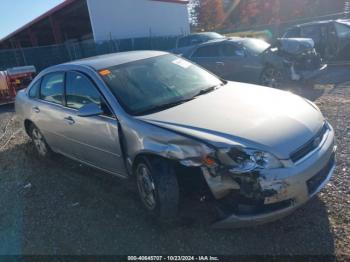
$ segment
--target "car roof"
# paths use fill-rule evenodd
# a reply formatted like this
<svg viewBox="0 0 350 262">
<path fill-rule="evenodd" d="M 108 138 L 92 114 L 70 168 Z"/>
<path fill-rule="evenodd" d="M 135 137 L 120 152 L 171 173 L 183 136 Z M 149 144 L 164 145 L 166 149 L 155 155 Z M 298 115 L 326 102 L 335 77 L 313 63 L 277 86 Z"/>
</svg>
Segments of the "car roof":
<svg viewBox="0 0 350 262">
<path fill-rule="evenodd" d="M 296 25 L 290 28 L 301 27 L 310 26 L 314 25 L 329 24 L 327 23 L 340 22 L 345 21 L 350 22 L 350 19 L 339 19 L 335 20 L 326 20 L 310 22 Z"/>
<path fill-rule="evenodd" d="M 296 25 L 289 28 L 287 29 L 289 30 L 295 28 L 299 28 L 307 26 L 319 25 L 332 23 L 335 22 L 349 22 L 350 24 L 350 19 L 339 19 L 335 20 L 326 20 L 310 22 Z"/>
<path fill-rule="evenodd" d="M 199 33 L 194 33 L 190 34 L 180 37 L 180 39 L 185 38 L 196 36 L 203 36 L 213 34 L 213 33 L 221 35 L 219 33 L 215 32 L 197 32 Z"/>
<path fill-rule="evenodd" d="M 120 65 L 145 59 L 159 56 L 168 54 L 170 53 L 159 51 L 131 51 L 127 52 L 122 52 L 116 53 L 97 56 L 69 62 L 62 65 L 88 66 L 98 71 L 104 69 L 111 67 Z"/>
<path fill-rule="evenodd" d="M 320 21 L 310 22 L 298 25 L 299 26 L 303 27 L 304 26 L 316 25 L 327 24 L 332 22 L 335 20 L 322 20 L 324 21 Z"/>
<path fill-rule="evenodd" d="M 199 44 L 195 47 L 200 47 L 213 44 L 215 43 L 230 42 L 236 42 L 234 43 L 240 42 L 246 39 L 252 39 L 250 38 L 234 37 L 229 37 L 231 38 L 217 39 L 211 40 L 204 43 Z"/>
</svg>

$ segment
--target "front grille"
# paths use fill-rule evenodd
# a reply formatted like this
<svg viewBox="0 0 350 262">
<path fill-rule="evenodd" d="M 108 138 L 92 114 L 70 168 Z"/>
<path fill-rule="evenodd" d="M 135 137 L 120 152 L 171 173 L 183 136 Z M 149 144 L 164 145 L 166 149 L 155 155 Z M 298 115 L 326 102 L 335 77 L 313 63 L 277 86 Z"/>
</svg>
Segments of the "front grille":
<svg viewBox="0 0 350 262">
<path fill-rule="evenodd" d="M 327 125 L 325 123 L 322 128 L 317 134 L 316 136 L 315 136 L 308 142 L 300 148 L 290 155 L 291 159 L 294 163 L 297 162 L 303 158 L 318 147 L 322 141 L 328 129 Z"/>
<path fill-rule="evenodd" d="M 331 170 L 335 164 L 335 153 L 333 153 L 333 154 L 327 165 L 313 177 L 309 180 L 307 181 L 308 193 L 311 195 L 315 193 L 316 191 L 327 178 Z"/>
</svg>

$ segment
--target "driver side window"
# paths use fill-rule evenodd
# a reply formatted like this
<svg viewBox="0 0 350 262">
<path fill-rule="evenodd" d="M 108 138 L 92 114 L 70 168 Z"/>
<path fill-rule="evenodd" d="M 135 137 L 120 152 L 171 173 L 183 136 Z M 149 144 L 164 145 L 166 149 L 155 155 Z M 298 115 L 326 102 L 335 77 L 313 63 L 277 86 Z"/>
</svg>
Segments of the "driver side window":
<svg viewBox="0 0 350 262">
<path fill-rule="evenodd" d="M 112 115 L 106 104 L 98 91 L 93 83 L 85 76 L 81 74 L 74 72 L 67 72 L 66 93 L 66 99 L 67 107 L 75 109 L 79 109 L 78 110 L 86 105 L 93 103 L 101 107 L 107 116 L 111 116 Z"/>
<path fill-rule="evenodd" d="M 245 53 L 244 49 L 235 45 L 231 44 L 223 44 L 222 47 L 222 55 L 226 57 L 243 57 Z"/>
</svg>

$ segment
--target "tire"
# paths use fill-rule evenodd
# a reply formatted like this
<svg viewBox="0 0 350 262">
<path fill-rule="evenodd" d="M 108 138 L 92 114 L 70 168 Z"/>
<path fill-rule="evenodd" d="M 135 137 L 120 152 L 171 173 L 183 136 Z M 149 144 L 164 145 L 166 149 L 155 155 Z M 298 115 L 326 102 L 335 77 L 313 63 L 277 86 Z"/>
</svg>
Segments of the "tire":
<svg viewBox="0 0 350 262">
<path fill-rule="evenodd" d="M 283 77 L 281 76 L 283 75 L 282 72 L 274 67 L 270 66 L 267 66 L 263 71 L 261 75 L 260 82 L 261 85 L 273 88 L 280 88 L 281 86 Z"/>
<path fill-rule="evenodd" d="M 41 158 L 45 158 L 48 159 L 52 158 L 53 154 L 53 152 L 47 143 L 43 135 L 39 129 L 34 125 L 32 124 L 29 129 L 29 133 L 32 140 L 37 153 Z"/>
<path fill-rule="evenodd" d="M 136 185 L 138 193 L 144 208 L 153 216 L 163 222 L 170 221 L 174 221 L 177 217 L 179 201 L 179 187 L 175 171 L 173 165 L 167 160 L 156 157 L 143 157 L 135 164 L 134 173 L 136 180 Z"/>
</svg>

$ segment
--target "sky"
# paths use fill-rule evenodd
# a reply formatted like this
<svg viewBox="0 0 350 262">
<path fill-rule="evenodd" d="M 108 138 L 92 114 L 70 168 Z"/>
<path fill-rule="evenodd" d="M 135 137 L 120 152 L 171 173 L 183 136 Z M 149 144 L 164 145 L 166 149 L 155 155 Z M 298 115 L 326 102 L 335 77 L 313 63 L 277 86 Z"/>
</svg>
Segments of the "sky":
<svg viewBox="0 0 350 262">
<path fill-rule="evenodd" d="M 64 1 L 65 0 L 0 0 L 0 39 L 1 39 L 32 20 Z"/>
</svg>

